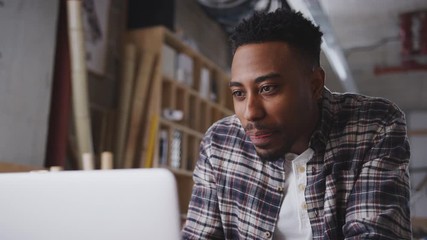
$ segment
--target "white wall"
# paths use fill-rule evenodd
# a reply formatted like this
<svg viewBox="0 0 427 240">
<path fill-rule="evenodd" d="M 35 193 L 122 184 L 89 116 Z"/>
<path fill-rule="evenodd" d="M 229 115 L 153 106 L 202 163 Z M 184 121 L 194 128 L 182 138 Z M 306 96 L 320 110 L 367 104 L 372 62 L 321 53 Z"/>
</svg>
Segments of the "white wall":
<svg viewBox="0 0 427 240">
<path fill-rule="evenodd" d="M 419 134 L 410 135 L 411 155 L 411 160 L 410 169 L 414 169 L 411 173 L 411 182 L 412 188 L 416 188 L 427 174 L 427 171 L 417 171 L 418 168 L 427 168 L 427 136 L 424 132 L 424 134 Z M 412 204 L 411 206 L 412 216 L 421 217 L 427 218 L 427 185 L 422 190 L 417 193 L 412 192 Z M 427 129 L 427 112 L 420 112 L 412 112 L 407 115 L 408 127 L 409 132 L 414 132 Z"/>
<path fill-rule="evenodd" d="M 0 161 L 12 162 L 37 166 L 43 166 L 45 158 L 45 148 L 48 124 L 48 115 L 49 111 L 56 32 L 56 25 L 59 1 L 55 0 L 2 0 L 0 7 L 0 137 Z"/>
</svg>

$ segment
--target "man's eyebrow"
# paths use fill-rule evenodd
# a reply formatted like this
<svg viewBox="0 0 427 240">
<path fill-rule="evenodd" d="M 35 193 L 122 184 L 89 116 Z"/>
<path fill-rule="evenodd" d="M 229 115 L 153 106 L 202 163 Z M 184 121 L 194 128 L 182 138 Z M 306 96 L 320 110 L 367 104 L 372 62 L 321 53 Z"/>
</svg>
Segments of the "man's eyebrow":
<svg viewBox="0 0 427 240">
<path fill-rule="evenodd" d="M 280 74 L 278 73 L 273 72 L 256 78 L 255 79 L 255 83 L 258 84 L 259 84 L 264 81 L 280 77 Z M 239 82 L 231 81 L 229 83 L 229 87 L 238 87 L 243 85 Z"/>
<path fill-rule="evenodd" d="M 231 81 L 229 83 L 229 87 L 239 87 L 243 85 L 239 82 Z"/>
<path fill-rule="evenodd" d="M 279 78 L 281 74 L 273 72 L 262 76 L 260 76 L 255 79 L 255 83 L 258 84 L 264 81 L 276 78 Z"/>
</svg>

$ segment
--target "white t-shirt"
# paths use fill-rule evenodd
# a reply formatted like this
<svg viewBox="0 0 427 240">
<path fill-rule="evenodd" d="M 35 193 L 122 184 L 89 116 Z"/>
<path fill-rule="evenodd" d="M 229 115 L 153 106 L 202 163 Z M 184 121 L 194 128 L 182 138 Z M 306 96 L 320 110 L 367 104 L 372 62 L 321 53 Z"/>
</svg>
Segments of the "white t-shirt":
<svg viewBox="0 0 427 240">
<path fill-rule="evenodd" d="M 306 164 L 311 158 L 314 152 L 311 148 L 309 148 L 299 155 L 289 153 L 285 155 L 285 175 L 286 177 L 284 186 L 286 190 L 285 195 L 279 215 L 279 217 L 273 239 L 278 240 L 312 240 L 312 231 L 308 215 L 307 208 L 305 201 L 305 188 L 307 180 L 306 169 Z"/>
</svg>

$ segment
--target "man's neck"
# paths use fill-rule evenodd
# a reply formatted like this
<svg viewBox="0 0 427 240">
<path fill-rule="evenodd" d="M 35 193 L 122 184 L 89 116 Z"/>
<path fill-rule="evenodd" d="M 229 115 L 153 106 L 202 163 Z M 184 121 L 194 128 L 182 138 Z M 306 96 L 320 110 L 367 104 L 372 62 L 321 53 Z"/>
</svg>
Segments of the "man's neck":
<svg viewBox="0 0 427 240">
<path fill-rule="evenodd" d="M 309 147 L 309 143 L 312 135 L 315 130 L 320 119 L 319 119 L 321 114 L 318 106 L 317 104 L 314 108 L 313 113 L 310 119 L 312 120 L 307 123 L 307 126 L 304 132 L 291 148 L 289 152 L 294 153 L 299 155 L 303 152 Z"/>
</svg>

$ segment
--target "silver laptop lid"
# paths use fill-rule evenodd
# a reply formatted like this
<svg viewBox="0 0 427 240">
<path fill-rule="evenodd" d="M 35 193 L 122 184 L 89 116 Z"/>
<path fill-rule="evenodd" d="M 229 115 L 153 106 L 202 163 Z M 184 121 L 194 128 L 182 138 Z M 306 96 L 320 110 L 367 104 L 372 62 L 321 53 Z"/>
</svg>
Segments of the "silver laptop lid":
<svg viewBox="0 0 427 240">
<path fill-rule="evenodd" d="M 180 239 L 180 230 L 178 202 L 175 179 L 172 173 L 164 169 L 133 169 L 135 170 L 74 171 L 35 173 L 12 173 L 0 174 L 0 239 L 5 240 L 65 240 L 88 239 L 94 240 L 141 239 Z"/>
</svg>

